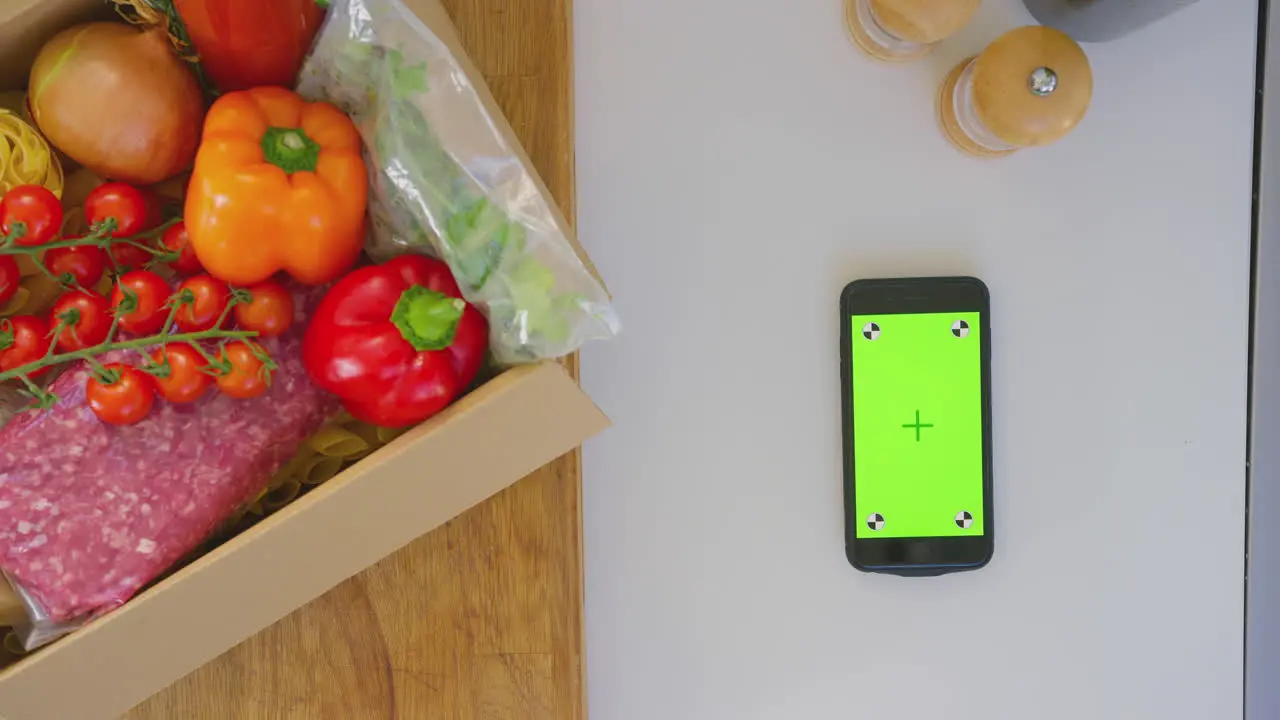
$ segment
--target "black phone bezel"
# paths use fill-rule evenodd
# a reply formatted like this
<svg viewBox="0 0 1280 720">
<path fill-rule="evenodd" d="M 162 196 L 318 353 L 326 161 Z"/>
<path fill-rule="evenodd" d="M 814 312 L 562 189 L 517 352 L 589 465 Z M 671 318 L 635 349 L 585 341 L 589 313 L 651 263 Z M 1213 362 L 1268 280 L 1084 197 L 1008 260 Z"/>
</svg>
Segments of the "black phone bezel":
<svg viewBox="0 0 1280 720">
<path fill-rule="evenodd" d="M 932 575 L 976 569 L 985 566 L 994 554 L 994 533 L 990 358 L 991 338 L 989 289 L 981 280 L 971 277 L 919 277 L 857 280 L 847 285 L 841 295 L 840 307 L 841 369 L 846 557 L 853 566 L 861 571 L 909 575 Z M 854 517 L 855 481 L 853 427 L 851 316 L 858 314 L 883 314 L 953 312 L 978 312 L 980 317 L 983 444 L 984 534 L 978 537 L 858 538 L 856 532 L 858 518 Z"/>
</svg>

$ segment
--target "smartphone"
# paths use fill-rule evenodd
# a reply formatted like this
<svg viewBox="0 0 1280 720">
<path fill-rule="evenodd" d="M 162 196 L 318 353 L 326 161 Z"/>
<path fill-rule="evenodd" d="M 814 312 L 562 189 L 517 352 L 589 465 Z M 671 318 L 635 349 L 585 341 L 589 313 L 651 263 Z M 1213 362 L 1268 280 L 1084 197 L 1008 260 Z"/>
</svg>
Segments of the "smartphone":
<svg viewBox="0 0 1280 720">
<path fill-rule="evenodd" d="M 857 570 L 905 575 L 935 575 L 983 567 L 990 559 L 994 548 L 989 292 L 983 281 L 969 277 L 859 279 L 843 289 L 840 312 L 846 556 Z"/>
</svg>

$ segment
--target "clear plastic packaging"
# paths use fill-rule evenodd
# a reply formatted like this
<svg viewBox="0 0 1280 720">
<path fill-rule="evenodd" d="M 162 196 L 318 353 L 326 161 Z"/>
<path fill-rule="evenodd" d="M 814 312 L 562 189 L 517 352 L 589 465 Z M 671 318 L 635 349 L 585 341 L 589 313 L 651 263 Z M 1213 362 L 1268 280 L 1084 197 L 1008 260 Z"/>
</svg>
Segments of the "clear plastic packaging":
<svg viewBox="0 0 1280 720">
<path fill-rule="evenodd" d="M 370 175 L 370 229 L 366 249 L 378 262 L 411 250 L 438 255 L 450 265 L 468 301 L 480 307 L 490 319 L 492 351 L 499 364 L 510 364 L 564 356 L 590 340 L 612 338 L 620 329 L 607 293 L 577 255 L 551 204 L 503 132 L 497 127 L 465 71 L 443 41 L 398 0 L 335 0 L 300 75 L 298 92 L 309 99 L 330 101 L 352 116 L 364 140 Z"/>
<path fill-rule="evenodd" d="M 70 367 L 48 386 L 59 398 L 52 408 L 19 413 L 0 432 L 0 571 L 9 578 L 26 607 L 29 622 L 14 627 L 25 647 L 32 649 L 121 604 L 190 555 L 238 509 L 254 500 L 305 440 L 339 411 L 336 400 L 310 383 L 302 363 L 301 348 L 305 315 L 322 293 L 313 289 L 294 294 L 298 314 L 293 328 L 281 337 L 261 340 L 277 364 L 268 393 L 250 400 L 237 400 L 214 391 L 188 406 L 157 402 L 150 415 L 134 426 L 111 426 L 99 421 L 85 402 L 85 386 L 90 370 L 83 364 Z M 104 362 L 130 358 L 115 352 L 100 359 Z"/>
</svg>

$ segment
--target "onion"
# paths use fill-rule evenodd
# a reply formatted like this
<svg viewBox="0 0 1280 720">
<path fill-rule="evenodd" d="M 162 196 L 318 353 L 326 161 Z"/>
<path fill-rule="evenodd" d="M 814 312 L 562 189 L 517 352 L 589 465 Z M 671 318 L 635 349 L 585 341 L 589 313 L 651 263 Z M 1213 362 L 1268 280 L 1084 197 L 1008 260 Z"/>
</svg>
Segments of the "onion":
<svg viewBox="0 0 1280 720">
<path fill-rule="evenodd" d="M 191 167 L 198 144 L 204 112 L 203 96 L 195 77 L 182 60 L 173 54 L 166 32 L 161 28 L 142 30 L 119 23 L 99 22 L 80 25 L 58 34 L 41 49 L 31 71 L 29 93 L 30 110 L 39 129 L 51 143 L 75 161 L 105 177 L 137 184 L 157 183 Z"/>
</svg>

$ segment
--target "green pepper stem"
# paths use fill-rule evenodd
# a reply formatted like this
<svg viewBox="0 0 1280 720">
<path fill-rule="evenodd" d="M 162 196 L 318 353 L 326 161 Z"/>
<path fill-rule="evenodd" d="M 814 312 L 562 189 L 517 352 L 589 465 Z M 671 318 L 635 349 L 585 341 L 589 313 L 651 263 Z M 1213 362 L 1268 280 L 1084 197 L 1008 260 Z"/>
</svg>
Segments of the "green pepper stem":
<svg viewBox="0 0 1280 720">
<path fill-rule="evenodd" d="M 264 134 L 261 143 L 265 161 L 278 167 L 290 174 L 301 171 L 315 172 L 320 151 L 320 145 L 306 135 L 301 128 L 293 128 L 269 127 Z"/>
<path fill-rule="evenodd" d="M 415 285 L 405 290 L 398 301 L 390 320 L 399 330 L 403 338 L 419 352 L 443 350 L 453 344 L 459 322 L 467 303 L 461 299 L 454 298 L 424 287 Z"/>
</svg>

